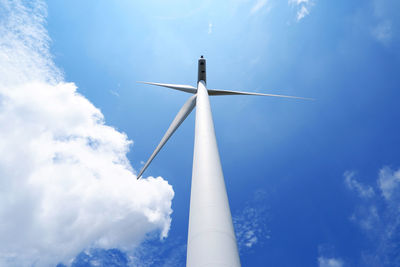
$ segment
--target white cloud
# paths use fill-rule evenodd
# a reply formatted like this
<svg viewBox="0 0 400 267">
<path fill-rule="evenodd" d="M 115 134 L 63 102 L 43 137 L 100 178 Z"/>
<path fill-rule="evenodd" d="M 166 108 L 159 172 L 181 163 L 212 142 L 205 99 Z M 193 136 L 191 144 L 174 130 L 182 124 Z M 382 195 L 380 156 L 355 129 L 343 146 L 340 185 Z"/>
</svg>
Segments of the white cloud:
<svg viewBox="0 0 400 267">
<path fill-rule="evenodd" d="M 355 172 L 353 171 L 346 171 L 344 174 L 345 179 L 345 183 L 347 187 L 351 190 L 355 190 L 359 195 L 360 197 L 369 198 L 374 196 L 376 194 L 375 193 L 372 187 L 367 185 L 364 185 L 356 180 L 354 177 L 355 176 Z"/>
<path fill-rule="evenodd" d="M 375 39 L 383 44 L 388 45 L 392 38 L 392 27 L 390 21 L 382 21 L 374 27 L 372 28 L 371 32 L 373 36 Z"/>
<path fill-rule="evenodd" d="M 213 25 L 211 22 L 209 22 L 208 27 L 208 34 L 211 34 L 212 33 Z"/>
<path fill-rule="evenodd" d="M 297 10 L 296 17 L 297 21 L 299 21 L 303 19 L 305 17 L 310 14 L 310 8 L 314 5 L 313 1 L 309 0 L 289 0 L 288 3 L 291 6 L 295 7 Z"/>
<path fill-rule="evenodd" d="M 251 14 L 253 14 L 257 12 L 261 9 L 267 4 L 268 0 L 257 0 L 257 1 L 253 6 L 250 11 Z"/>
<path fill-rule="evenodd" d="M 353 214 L 352 220 L 358 222 L 360 226 L 363 230 L 370 230 L 374 228 L 380 222 L 380 218 L 377 207 L 375 205 L 371 205 L 369 206 L 360 208 L 357 215 Z"/>
<path fill-rule="evenodd" d="M 268 221 L 269 217 L 268 210 L 264 203 L 265 203 L 266 193 L 263 191 L 257 191 L 254 195 L 252 200 L 247 203 L 243 210 L 238 213 L 233 217 L 233 221 L 237 240 L 239 249 L 241 252 L 246 249 L 253 247 L 256 243 L 262 242 L 270 238 L 270 232 L 267 226 Z"/>
<path fill-rule="evenodd" d="M 366 230 L 373 228 L 379 221 L 380 217 L 377 209 L 375 205 L 369 205 L 371 206 L 361 207 L 349 218 L 354 222 L 359 223 L 360 227 Z M 345 179 L 344 180 L 345 184 L 348 189 L 353 191 L 357 193 L 359 197 L 365 200 L 370 200 L 375 196 L 375 192 L 373 188 L 360 182 L 355 178 L 357 172 L 351 171 L 346 171 L 343 175 Z"/>
<path fill-rule="evenodd" d="M 386 200 L 390 200 L 396 192 L 398 196 L 399 195 L 400 185 L 400 169 L 396 171 L 394 171 L 390 168 L 388 167 L 384 167 L 380 170 L 379 175 L 378 184 L 383 196 Z"/>
<path fill-rule="evenodd" d="M 389 47 L 390 45 L 398 43 L 397 41 L 398 37 L 398 29 L 400 25 L 400 22 L 397 10 L 398 11 L 400 7 L 400 2 L 397 0 L 370 0 L 368 8 L 365 15 L 368 19 L 365 23 L 369 26 L 369 30 L 372 37 L 377 41 L 383 45 Z"/>
<path fill-rule="evenodd" d="M 132 264 L 128 266 L 137 267 L 145 267 L 160 266 L 164 267 L 177 266 L 185 266 L 186 256 L 186 238 L 178 237 L 174 239 L 169 239 L 163 240 L 161 246 L 159 243 L 156 247 L 154 243 L 155 240 L 149 240 L 140 246 L 140 248 L 136 249 L 132 256 Z"/>
<path fill-rule="evenodd" d="M 297 4 L 295 5 L 308 4 L 309 2 L 309 0 L 289 0 L 289 4 Z"/>
<path fill-rule="evenodd" d="M 343 261 L 340 259 L 335 258 L 331 258 L 319 257 L 318 259 L 319 267 L 342 267 L 343 265 Z"/>
<path fill-rule="evenodd" d="M 115 95 L 113 96 L 119 97 L 120 96 L 118 92 L 113 90 L 109 90 L 110 94 Z"/>
<path fill-rule="evenodd" d="M 52 61 L 49 51 L 49 38 L 44 25 L 47 7 L 41 2 L 32 2 L 26 7 L 19 1 L 9 1 L 1 0 L 0 5 L 0 149 L 0 161 L 0 266 L 54 266 L 60 261 L 67 263 L 82 250 L 92 247 L 130 249 L 138 245 L 149 232 L 159 231 L 161 236 L 166 237 L 170 228 L 171 203 L 174 193 L 172 187 L 160 177 L 137 180 L 126 156 L 131 143 L 124 134 L 105 124 L 102 113 L 83 96 L 77 93 L 75 84 L 64 82 L 61 74 Z"/>
<path fill-rule="evenodd" d="M 344 266 L 344 262 L 343 260 L 339 258 L 334 256 L 335 252 L 334 253 L 335 249 L 331 244 L 326 243 L 324 244 L 320 244 L 318 247 L 318 251 L 319 255 L 318 260 L 318 266 L 321 267 L 340 267 Z"/>
<path fill-rule="evenodd" d="M 400 169 L 394 170 L 388 167 L 382 167 L 379 172 L 379 176 L 376 185 L 379 187 L 373 191 L 377 192 L 372 196 L 367 198 L 362 196 L 356 188 L 355 190 L 360 197 L 360 201 L 353 214 L 350 218 L 353 222 L 357 223 L 363 231 L 370 239 L 372 248 L 367 251 L 363 251 L 361 260 L 364 266 L 380 266 L 384 263 L 385 266 L 396 266 L 400 260 L 400 246 L 398 240 L 400 240 Z"/>
<path fill-rule="evenodd" d="M 309 12 L 307 8 L 303 5 L 303 7 L 302 5 L 299 11 L 298 9 L 297 16 L 297 20 L 299 21 L 309 14 Z"/>
</svg>

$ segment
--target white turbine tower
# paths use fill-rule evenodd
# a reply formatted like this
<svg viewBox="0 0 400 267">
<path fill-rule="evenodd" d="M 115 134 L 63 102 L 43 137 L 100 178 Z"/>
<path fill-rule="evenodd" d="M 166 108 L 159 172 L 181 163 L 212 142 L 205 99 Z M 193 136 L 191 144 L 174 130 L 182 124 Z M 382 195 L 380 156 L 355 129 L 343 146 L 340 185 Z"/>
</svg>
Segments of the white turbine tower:
<svg viewBox="0 0 400 267">
<path fill-rule="evenodd" d="M 198 63 L 198 79 L 197 88 L 189 85 L 182 85 L 142 82 L 146 84 L 161 86 L 193 94 L 180 110 L 171 124 L 161 141 L 140 172 L 137 178 L 139 179 L 154 158 L 175 131 L 196 106 L 195 139 L 194 147 L 192 179 L 190 205 L 189 224 L 187 250 L 187 267 L 226 266 L 232 267 L 240 266 L 240 260 L 225 185 L 215 134 L 209 99 L 209 96 L 222 95 L 255 95 L 303 99 L 311 99 L 302 97 L 234 91 L 206 89 L 206 62 L 202 55 Z"/>
</svg>

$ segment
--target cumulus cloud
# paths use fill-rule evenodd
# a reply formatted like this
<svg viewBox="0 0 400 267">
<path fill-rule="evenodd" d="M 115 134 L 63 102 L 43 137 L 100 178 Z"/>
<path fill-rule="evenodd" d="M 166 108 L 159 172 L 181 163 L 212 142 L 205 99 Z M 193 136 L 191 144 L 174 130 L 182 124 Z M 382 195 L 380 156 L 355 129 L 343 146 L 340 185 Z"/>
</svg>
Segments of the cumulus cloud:
<svg viewBox="0 0 400 267">
<path fill-rule="evenodd" d="M 370 197 L 366 198 L 361 194 L 356 185 L 349 189 L 355 191 L 360 198 L 360 202 L 349 219 L 358 224 L 374 246 L 372 250 L 362 252 L 362 257 L 361 261 L 363 266 L 397 266 L 400 261 L 400 246 L 398 240 L 400 240 L 400 169 L 394 170 L 387 166 L 380 169 L 374 192 L 377 192 Z M 362 185 L 363 188 L 368 188 L 373 186 Z"/>
<path fill-rule="evenodd" d="M 145 242 L 144 242 L 133 251 L 126 253 L 122 253 L 118 250 L 108 249 L 91 249 L 83 251 L 74 261 L 71 267 L 86 266 L 121 266 L 142 267 L 159 266 L 168 267 L 172 266 L 177 267 L 185 266 L 186 260 L 186 237 L 176 236 L 172 239 L 163 239 L 160 244 L 159 238 L 153 234 L 148 236 Z M 233 220 L 239 251 L 242 257 L 250 254 L 256 246 L 266 242 L 270 239 L 269 220 L 270 220 L 269 207 L 265 205 L 268 196 L 265 191 L 261 190 L 255 192 L 245 204 L 243 208 L 233 213 Z M 320 245 L 321 255 L 327 255 L 325 247 Z"/>
<path fill-rule="evenodd" d="M 301 20 L 308 15 L 309 15 L 311 7 L 313 6 L 313 2 L 310 0 L 289 0 L 288 2 L 290 6 L 295 7 L 297 11 L 296 16 L 297 21 L 299 21 Z"/>
<path fill-rule="evenodd" d="M 78 93 L 75 84 L 65 82 L 61 73 L 52 60 L 49 50 L 49 38 L 45 28 L 46 6 L 42 1 L 25 2 L 0 0 L 0 151 L 2 155 L 0 159 L 0 266 L 54 266 L 59 262 L 70 263 L 74 256 L 89 247 L 131 249 L 141 243 L 148 232 L 159 232 L 161 237 L 166 237 L 170 228 L 171 203 L 174 193 L 172 187 L 160 177 L 138 180 L 126 156 L 131 144 L 126 135 L 105 124 L 102 112 L 83 96 Z"/>
</svg>

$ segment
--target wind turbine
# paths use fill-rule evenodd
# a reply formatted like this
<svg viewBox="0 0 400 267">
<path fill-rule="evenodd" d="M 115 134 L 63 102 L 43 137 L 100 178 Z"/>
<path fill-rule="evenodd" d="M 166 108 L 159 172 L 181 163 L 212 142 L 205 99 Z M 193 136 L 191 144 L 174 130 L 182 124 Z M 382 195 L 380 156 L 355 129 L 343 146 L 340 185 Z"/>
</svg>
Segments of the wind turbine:
<svg viewBox="0 0 400 267">
<path fill-rule="evenodd" d="M 309 98 L 281 95 L 210 89 L 206 89 L 206 61 L 202 55 L 198 62 L 198 77 L 197 88 L 189 85 L 182 85 L 146 82 L 141 83 L 165 87 L 193 94 L 182 107 L 176 116 L 160 142 L 136 178 L 139 179 L 157 154 L 176 130 L 196 106 L 195 134 L 191 190 L 187 252 L 187 267 L 241 266 L 229 205 L 215 134 L 209 99 L 209 96 L 226 95 L 255 95 L 312 100 Z"/>
</svg>

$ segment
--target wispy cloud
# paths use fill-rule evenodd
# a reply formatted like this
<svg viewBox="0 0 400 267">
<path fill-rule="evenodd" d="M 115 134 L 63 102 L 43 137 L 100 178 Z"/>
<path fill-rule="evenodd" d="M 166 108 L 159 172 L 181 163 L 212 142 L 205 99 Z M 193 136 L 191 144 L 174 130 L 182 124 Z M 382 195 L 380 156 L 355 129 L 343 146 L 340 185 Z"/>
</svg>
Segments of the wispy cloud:
<svg viewBox="0 0 400 267">
<path fill-rule="evenodd" d="M 149 267 L 154 266 L 167 267 L 172 266 L 181 267 L 185 266 L 186 258 L 186 243 L 184 238 L 167 239 L 161 241 L 155 236 L 152 238 L 148 238 L 143 244 L 130 254 L 130 266 L 135 267 Z"/>
<path fill-rule="evenodd" d="M 393 40 L 397 40 L 399 31 L 397 30 L 400 26 L 400 21 L 398 18 L 398 13 L 396 12 L 400 7 L 400 2 L 397 0 L 388 0 L 384 1 L 380 0 L 370 0 L 370 8 L 372 5 L 372 9 L 368 8 L 366 16 L 370 19 L 366 23 L 369 27 L 370 33 L 373 38 L 380 43 L 385 46 L 390 46 L 393 42 Z"/>
<path fill-rule="evenodd" d="M 209 21 L 208 28 L 208 34 L 211 34 L 213 29 L 213 24 L 210 22 Z"/>
<path fill-rule="evenodd" d="M 289 0 L 288 2 L 289 6 L 295 7 L 297 11 L 296 16 L 296 20 L 299 21 L 306 17 L 306 16 L 310 14 L 310 10 L 314 3 L 312 0 Z"/>
<path fill-rule="evenodd" d="M 387 21 L 383 21 L 378 24 L 371 29 L 371 33 L 375 39 L 385 45 L 388 45 L 390 42 L 392 38 L 392 26 L 390 21 L 386 20 Z"/>
<path fill-rule="evenodd" d="M 174 193 L 172 187 L 160 177 L 138 180 L 126 156 L 131 142 L 126 135 L 105 124 L 103 114 L 87 99 L 78 93 L 75 84 L 65 82 L 62 75 L 53 62 L 49 49 L 50 39 L 44 26 L 46 17 L 46 7 L 43 1 L 31 1 L 25 6 L 22 1 L 10 1 L 2 0 L 0 4 L 0 121 L 1 128 L 0 135 L 0 192 L 0 266 L 54 266 L 59 262 L 70 262 L 73 257 L 88 247 L 131 249 L 138 245 L 149 232 L 156 232 L 163 237 L 167 236 L 171 220 L 171 203 Z"/>
<path fill-rule="evenodd" d="M 378 184 L 384 198 L 388 201 L 392 201 L 393 198 L 398 198 L 400 195 L 399 193 L 400 189 L 400 169 L 396 171 L 393 170 L 389 167 L 385 166 L 380 170 L 379 175 Z"/>
<path fill-rule="evenodd" d="M 184 267 L 186 259 L 186 244 L 183 238 L 177 237 L 179 238 L 160 240 L 155 234 L 150 234 L 143 243 L 132 251 L 123 251 L 116 249 L 104 249 L 94 248 L 88 249 L 80 253 L 72 262 L 71 267 L 89 266 L 93 267 L 98 266 L 119 266 L 142 267 L 150 267 L 155 266 L 164 267 L 168 267 L 172 266 L 177 267 Z"/>
<path fill-rule="evenodd" d="M 344 266 L 343 261 L 341 259 L 335 258 L 331 258 L 319 257 L 318 260 L 319 267 L 340 267 Z"/>
<path fill-rule="evenodd" d="M 109 90 L 110 93 L 115 96 L 118 97 L 120 96 L 119 93 L 113 90 Z"/>
<path fill-rule="evenodd" d="M 107 266 L 129 266 L 130 262 L 130 258 L 128 255 L 117 249 L 100 249 L 92 248 L 94 249 L 89 249 L 82 252 L 73 260 L 70 266 L 73 267 L 79 267 L 84 266 L 88 267 Z M 56 267 L 66 267 L 66 265 L 60 265 Z"/>
<path fill-rule="evenodd" d="M 241 253 L 254 246 L 255 244 L 264 242 L 270 238 L 270 230 L 268 229 L 269 211 L 269 207 L 265 206 L 265 200 L 267 196 L 265 192 L 260 190 L 256 192 L 251 200 L 247 202 L 244 208 L 239 212 L 234 215 L 233 220 L 235 230 L 239 249 Z"/>
<path fill-rule="evenodd" d="M 375 193 L 372 187 L 367 185 L 364 185 L 355 179 L 355 177 L 356 173 L 353 171 L 346 171 L 344 174 L 345 179 L 345 183 L 349 190 L 354 190 L 358 193 L 360 197 L 367 198 L 373 197 L 375 194 Z"/>
<path fill-rule="evenodd" d="M 382 266 L 383 262 L 387 266 L 395 266 L 400 260 L 400 245 L 398 241 L 400 237 L 400 169 L 394 170 L 389 167 L 384 167 L 379 170 L 379 175 L 376 182 L 375 194 L 371 194 L 367 197 L 361 193 L 358 186 L 352 186 L 347 188 L 357 193 L 360 198 L 360 202 L 349 219 L 360 226 L 360 227 L 371 240 L 375 247 L 373 251 L 363 251 L 361 260 L 364 266 Z M 356 182 L 363 188 L 373 188 L 369 185 L 362 185 L 361 182 Z M 351 179 L 354 180 L 354 173 Z M 345 184 L 347 178 L 345 174 Z M 346 172 L 347 174 L 353 172 Z"/>
<path fill-rule="evenodd" d="M 340 258 L 335 256 L 335 251 L 334 247 L 330 244 L 320 244 L 318 247 L 318 252 L 319 256 L 317 260 L 318 260 L 318 266 L 321 267 L 340 267 L 344 266 L 344 261 Z"/>
<path fill-rule="evenodd" d="M 300 9 L 297 13 L 297 20 L 299 21 L 309 14 L 309 10 L 305 7 L 307 6 L 302 5 L 300 8 Z"/>
<path fill-rule="evenodd" d="M 260 10 L 264 7 L 265 7 L 268 2 L 268 0 L 257 0 L 255 4 L 252 7 L 250 11 L 251 14 L 254 14 Z"/>
</svg>

